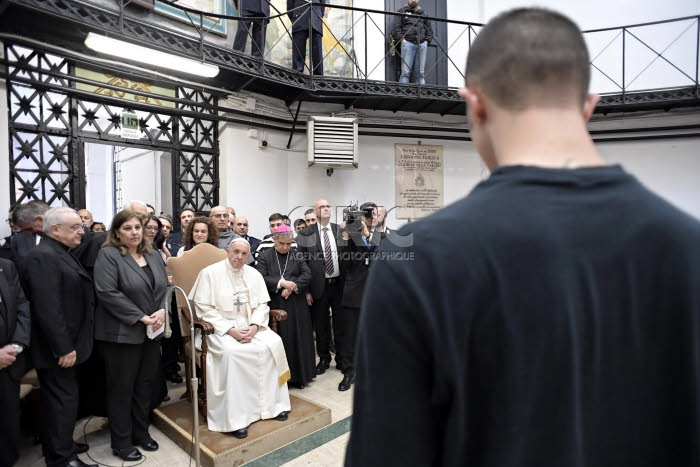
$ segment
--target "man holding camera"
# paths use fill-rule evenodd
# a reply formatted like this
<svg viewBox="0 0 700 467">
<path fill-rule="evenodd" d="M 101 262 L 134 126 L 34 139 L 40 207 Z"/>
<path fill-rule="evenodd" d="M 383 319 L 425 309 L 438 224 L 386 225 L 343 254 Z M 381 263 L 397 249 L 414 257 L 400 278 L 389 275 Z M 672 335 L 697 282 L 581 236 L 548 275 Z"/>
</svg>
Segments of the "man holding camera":
<svg viewBox="0 0 700 467">
<path fill-rule="evenodd" d="M 340 313 L 334 313 L 334 322 L 337 326 L 335 335 L 337 350 L 336 359 L 341 367 L 344 377 L 338 387 L 339 391 L 348 391 L 354 382 L 354 366 L 355 344 L 360 309 L 373 252 L 385 237 L 383 232 L 373 229 L 377 215 L 377 205 L 372 202 L 364 202 L 358 210 L 348 209 L 345 214 L 344 230 L 341 235 L 345 241 L 339 248 L 344 283 L 342 309 Z"/>
</svg>

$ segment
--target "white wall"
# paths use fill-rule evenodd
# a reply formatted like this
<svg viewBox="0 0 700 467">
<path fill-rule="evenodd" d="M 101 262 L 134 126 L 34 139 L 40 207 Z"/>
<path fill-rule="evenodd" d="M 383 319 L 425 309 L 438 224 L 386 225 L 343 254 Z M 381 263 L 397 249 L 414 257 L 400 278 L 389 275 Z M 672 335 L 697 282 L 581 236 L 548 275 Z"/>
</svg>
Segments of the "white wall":
<svg viewBox="0 0 700 467">
<path fill-rule="evenodd" d="M 700 137 L 649 141 L 600 143 L 596 146 L 607 162 L 622 164 L 625 169 L 639 178 L 642 183 L 681 209 L 700 219 Z"/>
<path fill-rule="evenodd" d="M 285 149 L 289 133 L 267 132 L 268 149 L 259 150 L 257 140 L 247 137 L 247 128 L 228 125 L 220 132 L 221 150 L 221 202 L 234 207 L 237 213 L 249 219 L 251 233 L 258 237 L 267 233 L 267 217 L 274 212 L 286 213 L 294 220 L 299 217 L 320 198 L 327 198 L 332 205 L 346 205 L 351 202 L 373 201 L 389 208 L 394 207 L 394 144 L 417 144 L 417 139 L 405 138 L 360 137 L 359 168 L 354 170 L 344 170 L 336 169 L 331 177 L 327 177 L 325 167 L 307 167 L 306 138 L 304 133 L 294 137 L 291 152 Z M 488 174 L 470 143 L 439 141 L 423 139 L 422 144 L 443 145 L 444 177 L 444 205 L 448 204 L 466 195 L 478 181 Z M 395 227 L 406 221 L 397 221 L 391 213 L 388 219 L 388 225 Z"/>
</svg>

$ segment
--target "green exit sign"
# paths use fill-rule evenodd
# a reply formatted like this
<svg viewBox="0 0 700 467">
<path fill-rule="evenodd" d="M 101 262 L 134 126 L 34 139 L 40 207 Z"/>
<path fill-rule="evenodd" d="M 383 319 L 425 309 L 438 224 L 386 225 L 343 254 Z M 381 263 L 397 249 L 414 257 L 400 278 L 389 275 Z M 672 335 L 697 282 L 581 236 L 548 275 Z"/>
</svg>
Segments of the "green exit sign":
<svg viewBox="0 0 700 467">
<path fill-rule="evenodd" d="M 128 139 L 139 139 L 140 135 L 139 128 L 139 120 L 138 115 L 133 113 L 127 112 L 122 112 L 121 117 L 121 137 Z"/>
</svg>

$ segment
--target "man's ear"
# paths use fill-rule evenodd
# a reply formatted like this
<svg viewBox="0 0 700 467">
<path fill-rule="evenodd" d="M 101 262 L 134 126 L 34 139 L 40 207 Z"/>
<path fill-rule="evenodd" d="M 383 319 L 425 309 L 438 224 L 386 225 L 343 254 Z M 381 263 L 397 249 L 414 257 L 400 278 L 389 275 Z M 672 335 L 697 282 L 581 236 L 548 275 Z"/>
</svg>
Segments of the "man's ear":
<svg viewBox="0 0 700 467">
<path fill-rule="evenodd" d="M 467 107 L 467 111 L 472 123 L 480 125 L 486 121 L 486 111 L 484 97 L 478 87 L 463 87 L 457 93 L 465 100 Z"/>
<path fill-rule="evenodd" d="M 592 115 L 596 107 L 600 100 L 600 96 L 597 94 L 588 94 L 584 103 L 583 113 L 584 121 L 588 122 Z"/>
</svg>

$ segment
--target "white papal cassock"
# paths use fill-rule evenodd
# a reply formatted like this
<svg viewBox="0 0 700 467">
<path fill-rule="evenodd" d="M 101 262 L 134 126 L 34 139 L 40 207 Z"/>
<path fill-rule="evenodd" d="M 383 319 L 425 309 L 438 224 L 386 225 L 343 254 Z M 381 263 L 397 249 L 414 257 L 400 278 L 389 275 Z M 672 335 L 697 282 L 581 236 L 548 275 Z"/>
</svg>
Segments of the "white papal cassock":
<svg viewBox="0 0 700 467">
<path fill-rule="evenodd" d="M 258 271 L 247 265 L 236 271 L 227 259 L 205 268 L 201 271 L 190 293 L 190 299 L 194 301 L 199 317 L 213 325 L 215 332 L 207 337 L 208 348 L 207 359 L 207 419 L 209 431 L 228 432 L 244 428 L 257 420 L 273 418 L 283 411 L 289 411 L 291 407 L 286 383 L 290 375 L 281 337 L 268 328 L 269 310 L 267 303 L 270 299 L 263 278 Z M 226 333 L 233 327 L 240 328 L 257 323 L 259 330 L 252 342 L 243 344 Z M 201 343 L 201 336 L 196 344 L 199 349 Z"/>
</svg>

